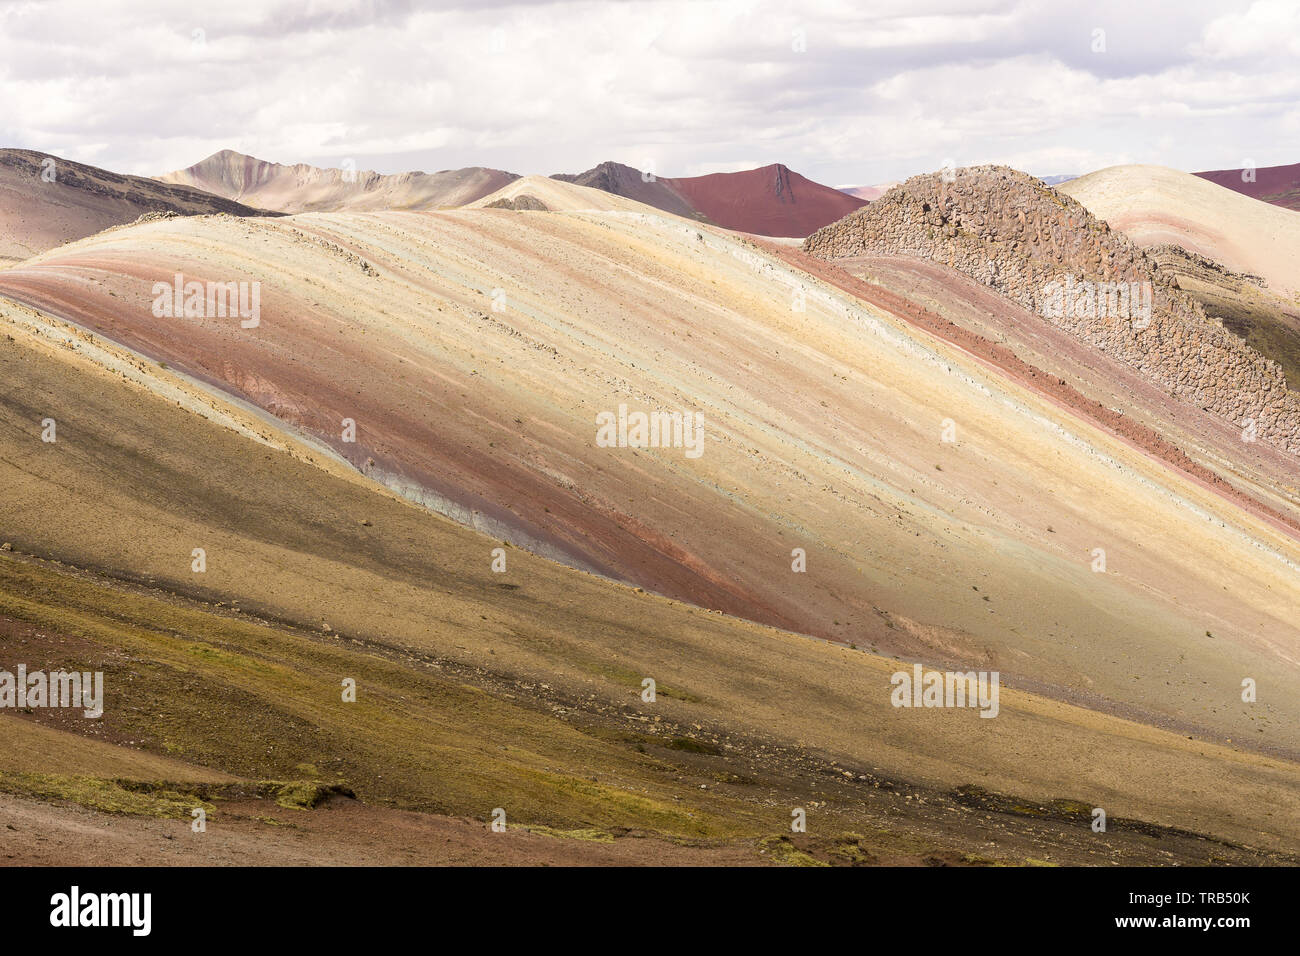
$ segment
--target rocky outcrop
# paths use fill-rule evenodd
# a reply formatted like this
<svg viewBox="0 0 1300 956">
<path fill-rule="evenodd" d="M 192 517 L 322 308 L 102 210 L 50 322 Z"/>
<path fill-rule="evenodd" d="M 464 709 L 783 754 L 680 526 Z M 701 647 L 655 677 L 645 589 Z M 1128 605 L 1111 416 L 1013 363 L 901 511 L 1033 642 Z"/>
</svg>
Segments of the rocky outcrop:
<svg viewBox="0 0 1300 956">
<path fill-rule="evenodd" d="M 517 211 L 548 211 L 548 207 L 540 200 L 530 194 L 525 193 L 512 198 L 503 198 L 488 204 L 483 208 L 496 209 L 505 209 Z"/>
<path fill-rule="evenodd" d="M 1222 264 L 1197 253 L 1173 244 L 1161 244 L 1146 247 L 1145 252 L 1154 261 L 1161 272 L 1175 281 L 1186 279 L 1233 288 L 1253 287 L 1259 289 L 1266 289 L 1267 283 L 1261 276 L 1233 271 Z M 1186 289 L 1187 282 L 1179 282 Z"/>
<path fill-rule="evenodd" d="M 1104 352 L 1118 358 L 1173 395 L 1217 415 L 1241 428 L 1244 440 L 1263 440 L 1300 455 L 1300 396 L 1289 390 L 1280 366 L 1255 351 L 1202 309 L 1155 260 L 1078 203 L 1031 176 L 1006 167 L 983 166 L 913 177 L 869 205 L 817 231 L 803 244 L 806 252 L 831 260 L 867 255 L 911 256 L 941 262 L 991 287 Z"/>
</svg>

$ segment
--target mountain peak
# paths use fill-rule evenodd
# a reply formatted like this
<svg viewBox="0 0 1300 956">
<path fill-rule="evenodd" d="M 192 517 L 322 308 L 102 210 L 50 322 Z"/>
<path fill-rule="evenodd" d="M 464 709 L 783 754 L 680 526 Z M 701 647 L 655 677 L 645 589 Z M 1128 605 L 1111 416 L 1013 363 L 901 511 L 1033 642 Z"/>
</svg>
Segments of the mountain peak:
<svg viewBox="0 0 1300 956">
<path fill-rule="evenodd" d="M 367 170 L 325 168 L 304 164 L 286 165 L 267 161 L 226 148 L 189 167 L 157 177 L 162 182 L 186 185 L 265 209 L 286 213 L 394 209 L 417 210 L 465 205 L 491 193 L 519 177 L 504 171 L 474 167 L 429 174 L 417 171 L 386 175 Z"/>
</svg>

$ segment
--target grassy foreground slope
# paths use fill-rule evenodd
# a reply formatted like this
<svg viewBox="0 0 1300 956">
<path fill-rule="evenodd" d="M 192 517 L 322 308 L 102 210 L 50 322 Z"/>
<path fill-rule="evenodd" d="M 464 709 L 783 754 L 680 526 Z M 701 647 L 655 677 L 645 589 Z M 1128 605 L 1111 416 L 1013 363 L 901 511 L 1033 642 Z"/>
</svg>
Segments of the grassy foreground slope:
<svg viewBox="0 0 1300 956">
<path fill-rule="evenodd" d="M 741 847 L 754 859 L 852 861 L 1283 861 L 1300 851 L 1292 823 L 1300 806 L 1300 768 L 1296 764 L 1129 722 L 1004 687 L 998 719 L 982 720 L 974 710 L 901 710 L 889 706 L 891 660 L 692 608 L 510 549 L 507 574 L 489 570 L 494 540 L 406 503 L 246 411 L 103 342 L 6 303 L 0 351 L 0 538 L 0 664 L 103 669 L 107 685 L 106 717 L 96 723 L 48 710 L 0 718 L 0 788 L 12 799 L 57 801 L 68 810 L 168 816 L 183 833 L 191 804 L 211 807 L 216 832 L 230 800 L 262 798 L 279 818 L 336 790 L 350 790 L 366 805 L 485 819 L 499 806 L 514 824 L 606 843 L 637 832 L 702 848 Z M 791 843 L 788 826 L 793 807 L 809 809 L 810 833 Z M 1088 828 L 1091 806 L 1106 808 L 1113 825 L 1105 836 Z M 40 441 L 43 418 L 59 422 L 56 443 Z M 356 679 L 358 702 L 342 702 L 340 681 Z M 640 699 L 645 676 L 659 683 L 653 705 Z M 207 572 L 190 570 L 195 547 L 206 549 Z"/>
</svg>

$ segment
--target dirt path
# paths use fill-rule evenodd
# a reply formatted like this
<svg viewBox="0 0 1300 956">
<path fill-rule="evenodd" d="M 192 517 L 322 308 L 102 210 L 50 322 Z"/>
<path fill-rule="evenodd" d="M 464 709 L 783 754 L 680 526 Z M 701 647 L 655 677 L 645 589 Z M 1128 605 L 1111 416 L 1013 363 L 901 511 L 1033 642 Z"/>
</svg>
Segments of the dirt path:
<svg viewBox="0 0 1300 956">
<path fill-rule="evenodd" d="M 481 821 L 373 807 L 338 797 L 311 811 L 290 810 L 255 800 L 221 805 L 221 818 L 210 822 L 205 833 L 193 833 L 190 821 L 114 816 L 74 806 L 54 805 L 0 794 L 0 864 L 31 866 L 226 866 L 249 865 L 265 866 L 596 865 L 757 865 L 765 861 L 757 846 L 719 847 L 681 845 L 644 835 L 620 835 L 607 844 L 577 837 L 552 836 L 516 828 L 495 834 Z"/>
</svg>

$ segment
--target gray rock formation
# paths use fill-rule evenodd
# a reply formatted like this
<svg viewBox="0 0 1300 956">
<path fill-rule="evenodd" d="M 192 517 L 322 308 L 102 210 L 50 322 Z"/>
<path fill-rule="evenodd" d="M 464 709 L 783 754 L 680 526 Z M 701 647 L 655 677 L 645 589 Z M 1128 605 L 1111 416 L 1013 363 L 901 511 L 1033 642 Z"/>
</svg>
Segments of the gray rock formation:
<svg viewBox="0 0 1300 956">
<path fill-rule="evenodd" d="M 507 209 L 517 211 L 549 211 L 548 207 L 541 201 L 530 194 L 525 193 L 512 198 L 503 198 L 487 204 L 485 208 L 496 209 Z"/>
</svg>

